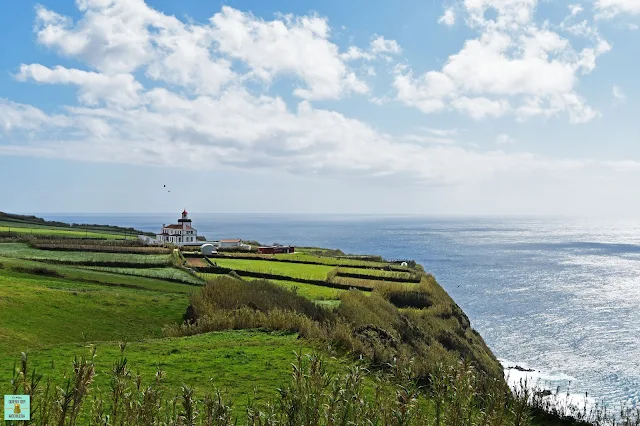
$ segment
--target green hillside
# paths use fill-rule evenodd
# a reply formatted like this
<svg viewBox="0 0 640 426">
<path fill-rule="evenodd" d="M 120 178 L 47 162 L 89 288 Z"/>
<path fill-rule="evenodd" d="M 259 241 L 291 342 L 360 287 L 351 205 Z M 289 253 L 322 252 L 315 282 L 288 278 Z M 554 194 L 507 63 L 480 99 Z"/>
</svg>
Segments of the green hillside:
<svg viewBox="0 0 640 426">
<path fill-rule="evenodd" d="M 430 274 L 417 267 L 405 267 L 381 260 L 346 258 L 339 253 L 315 249 L 292 255 L 252 255 L 233 253 L 210 258 L 163 249 L 148 250 L 126 241 L 114 242 L 122 230 L 106 228 L 87 245 L 86 240 L 58 234 L 71 231 L 48 223 L 40 225 L 41 236 L 0 235 L 0 387 L 5 393 L 22 392 L 33 394 L 36 424 L 233 424 L 233 417 L 246 424 L 455 424 L 561 424 L 557 417 L 542 418 L 527 396 L 514 397 L 505 385 L 500 365 L 466 316 Z M 349 289 L 351 282 L 365 291 Z M 206 418 L 216 412 L 217 422 Z M 22 352 L 29 354 L 22 364 Z"/>
</svg>

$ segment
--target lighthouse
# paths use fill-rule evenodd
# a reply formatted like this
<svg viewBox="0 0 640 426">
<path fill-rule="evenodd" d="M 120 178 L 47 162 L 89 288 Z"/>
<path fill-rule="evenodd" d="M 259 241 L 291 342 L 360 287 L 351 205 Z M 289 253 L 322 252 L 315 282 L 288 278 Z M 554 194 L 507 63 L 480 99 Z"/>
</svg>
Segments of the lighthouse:
<svg viewBox="0 0 640 426">
<path fill-rule="evenodd" d="M 157 241 L 165 243 L 171 243 L 179 246 L 188 245 L 195 245 L 199 244 L 197 240 L 197 230 L 192 227 L 192 221 L 188 216 L 186 209 L 182 212 L 180 220 L 178 219 L 177 224 L 163 225 L 161 233 L 157 235 Z"/>
</svg>

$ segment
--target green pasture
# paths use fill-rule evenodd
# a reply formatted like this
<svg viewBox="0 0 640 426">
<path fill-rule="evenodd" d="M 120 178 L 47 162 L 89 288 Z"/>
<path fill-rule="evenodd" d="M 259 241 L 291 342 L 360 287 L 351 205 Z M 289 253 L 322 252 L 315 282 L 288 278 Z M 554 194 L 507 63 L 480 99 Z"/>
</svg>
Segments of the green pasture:
<svg viewBox="0 0 640 426">
<path fill-rule="evenodd" d="M 294 278 L 321 280 L 325 280 L 328 273 L 334 268 L 328 265 L 302 264 L 261 260 L 229 259 L 225 258 L 216 258 L 211 260 L 221 267 L 254 272 L 283 275 L 289 276 Z"/>
</svg>

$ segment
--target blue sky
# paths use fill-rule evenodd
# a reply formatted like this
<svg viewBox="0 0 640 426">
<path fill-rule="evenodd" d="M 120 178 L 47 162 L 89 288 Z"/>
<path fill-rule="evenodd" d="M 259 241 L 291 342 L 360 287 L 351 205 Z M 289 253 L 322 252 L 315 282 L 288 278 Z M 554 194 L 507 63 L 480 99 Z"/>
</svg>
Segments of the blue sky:
<svg viewBox="0 0 640 426">
<path fill-rule="evenodd" d="M 354 213 L 632 215 L 640 206 L 636 188 L 640 182 L 640 89 L 637 83 L 640 5 L 636 0 L 479 0 L 368 2 L 319 1 L 86 0 L 0 2 L 0 176 L 0 210 L 19 212 L 169 212 L 183 209 L 205 212 L 307 212 Z"/>
</svg>

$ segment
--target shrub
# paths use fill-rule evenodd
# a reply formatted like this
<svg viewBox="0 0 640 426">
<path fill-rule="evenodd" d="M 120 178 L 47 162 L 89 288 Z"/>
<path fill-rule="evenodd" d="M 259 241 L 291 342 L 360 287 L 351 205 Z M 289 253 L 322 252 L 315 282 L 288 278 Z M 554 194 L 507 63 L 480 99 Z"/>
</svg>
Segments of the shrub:
<svg viewBox="0 0 640 426">
<path fill-rule="evenodd" d="M 226 276 L 221 276 L 208 282 L 200 291 L 191 297 L 191 305 L 194 316 L 191 320 L 207 316 L 211 316 L 218 311 L 229 310 L 234 310 L 245 307 L 265 313 L 276 310 L 296 312 L 317 321 L 326 321 L 332 316 L 328 311 L 303 297 L 265 280 L 256 280 L 249 282 Z"/>
</svg>

